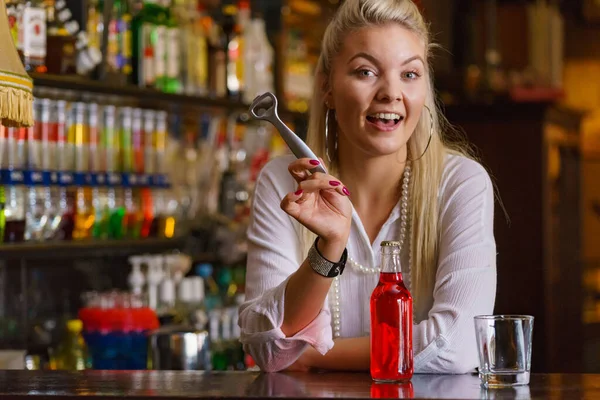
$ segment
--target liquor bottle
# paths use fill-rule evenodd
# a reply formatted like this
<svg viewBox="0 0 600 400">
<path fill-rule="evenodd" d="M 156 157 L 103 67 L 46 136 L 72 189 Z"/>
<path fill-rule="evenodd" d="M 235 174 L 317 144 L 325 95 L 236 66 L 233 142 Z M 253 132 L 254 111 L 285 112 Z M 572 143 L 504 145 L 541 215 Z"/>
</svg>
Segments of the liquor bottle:
<svg viewBox="0 0 600 400">
<path fill-rule="evenodd" d="M 19 42 L 19 22 L 20 18 L 18 9 L 19 1 L 15 0 L 7 0 L 6 3 L 7 12 L 8 20 L 8 25 L 10 33 L 16 48 L 19 49 L 22 47 Z"/>
<path fill-rule="evenodd" d="M 370 349 L 370 370 L 372 379 L 378 382 L 399 382 L 408 381 L 412 378 L 413 372 L 412 326 L 413 322 L 412 311 L 412 296 L 404 284 L 401 269 L 400 261 L 401 243 L 394 241 L 383 241 L 381 245 L 381 270 L 378 284 L 372 293 L 370 301 L 371 318 Z"/>
<path fill-rule="evenodd" d="M 33 72 L 42 73 L 47 72 L 46 63 L 46 38 L 46 13 L 43 0 L 28 0 L 25 5 L 20 23 L 18 28 L 21 33 L 22 57 L 23 63 L 27 72 Z"/>
<path fill-rule="evenodd" d="M 132 29 L 131 25 L 132 21 L 132 17 L 130 8 L 129 1 L 122 1 L 120 10 L 119 11 L 119 20 L 118 24 L 119 26 L 119 64 L 120 72 L 126 77 L 126 81 L 130 83 L 132 79 Z"/>
<path fill-rule="evenodd" d="M 159 33 L 157 29 L 159 23 L 164 13 L 164 9 L 159 5 L 157 0 L 144 0 L 142 10 L 133 18 L 131 26 L 132 35 L 133 80 L 138 86 L 152 88 L 156 87 L 159 69 L 164 68 L 164 36 L 158 37 Z M 161 61 L 160 56 L 161 54 L 163 58 Z"/>
<path fill-rule="evenodd" d="M 73 104 L 72 111 L 72 121 L 69 131 L 69 142 L 74 143 L 75 155 L 76 186 L 75 191 L 75 223 L 73 235 L 73 239 L 86 239 L 91 237 L 94 224 L 95 214 L 93 209 L 92 194 L 92 190 L 82 178 L 77 178 L 77 175 L 81 177 L 85 175 L 89 170 L 89 118 L 85 118 L 88 115 L 86 103 L 78 102 Z"/>
<path fill-rule="evenodd" d="M 118 21 L 121 4 L 121 0 L 114 0 L 112 8 L 112 14 L 111 18 L 108 22 L 104 21 L 105 29 L 108 29 L 107 54 L 106 56 L 107 60 L 107 67 L 110 72 L 114 74 L 118 73 L 119 69 L 119 21 Z M 102 9 L 104 8 L 104 0 L 100 2 Z"/>
<path fill-rule="evenodd" d="M 241 36 L 240 27 L 236 22 L 237 6 L 229 4 L 223 7 L 224 20 L 223 25 L 223 29 L 226 38 L 225 42 L 226 68 L 226 87 L 228 99 L 236 100 L 240 100 L 242 91 L 242 83 L 240 79 L 241 74 L 239 71 L 241 64 L 239 60 L 242 56 L 241 51 Z"/>
<path fill-rule="evenodd" d="M 5 221 L 3 242 L 21 242 L 24 240 L 26 224 L 25 219 L 25 189 L 23 185 L 23 177 L 22 170 L 25 165 L 25 142 L 26 132 L 25 128 L 11 128 L 6 128 L 7 136 L 7 163 L 8 169 L 13 170 L 10 174 L 7 182 L 3 182 L 5 193 L 5 200 L 4 213 Z"/>
<path fill-rule="evenodd" d="M 123 220 L 125 212 L 122 202 L 122 190 L 118 185 L 121 177 L 116 173 L 120 170 L 121 152 L 121 135 L 116 123 L 117 115 L 116 107 L 112 105 L 106 105 L 103 111 L 103 119 L 101 141 L 101 146 L 103 155 L 101 163 L 103 170 L 107 176 L 106 205 L 108 212 L 108 221 L 107 225 L 108 233 L 108 237 L 112 239 L 119 239 L 123 237 L 124 233 Z M 120 126 L 125 128 L 123 118 L 128 118 L 127 124 L 130 128 L 131 122 L 131 113 L 129 111 L 121 115 L 121 119 Z M 113 181 L 116 176 L 117 182 Z"/>
<path fill-rule="evenodd" d="M 173 8 L 172 3 L 169 7 L 168 0 L 165 5 L 167 9 L 170 9 L 166 23 L 166 40 L 167 44 L 166 49 L 166 75 L 164 91 L 168 93 L 179 93 L 183 90 L 182 75 L 182 53 L 181 49 L 182 43 L 182 27 L 179 22 L 176 13 L 176 9 Z"/>
<path fill-rule="evenodd" d="M 210 22 L 211 20 L 207 13 L 203 4 L 197 1 L 197 17 L 194 23 L 193 31 L 194 33 L 194 40 L 192 43 L 194 50 L 194 57 L 189 58 L 191 65 L 187 66 L 191 72 L 193 84 L 192 85 L 193 89 L 187 94 L 194 94 L 200 96 L 206 96 L 209 92 L 209 50 L 208 46 Z"/>
<path fill-rule="evenodd" d="M 75 223 L 74 198 L 74 194 L 69 188 L 72 182 L 64 179 L 73 171 L 74 149 L 73 144 L 68 142 L 67 111 L 67 103 L 63 100 L 57 100 L 51 109 L 50 136 L 50 143 L 55 142 L 50 151 L 57 155 L 56 156 L 53 164 L 50 164 L 52 168 L 57 170 L 59 175 L 58 184 L 55 188 L 58 192 L 57 196 L 58 200 L 57 204 L 59 220 L 54 222 L 53 225 L 57 226 L 53 236 L 54 240 L 72 240 Z"/>
<path fill-rule="evenodd" d="M 211 19 L 205 19 L 208 35 L 209 67 L 209 94 L 211 97 L 224 98 L 227 94 L 227 71 L 226 40 L 225 35 L 221 26 Z"/>
<path fill-rule="evenodd" d="M 155 23 L 154 58 L 155 86 L 158 89 L 165 92 L 167 88 L 167 61 L 168 37 L 167 14 L 166 0 L 158 0 L 158 8 L 153 15 Z"/>
</svg>

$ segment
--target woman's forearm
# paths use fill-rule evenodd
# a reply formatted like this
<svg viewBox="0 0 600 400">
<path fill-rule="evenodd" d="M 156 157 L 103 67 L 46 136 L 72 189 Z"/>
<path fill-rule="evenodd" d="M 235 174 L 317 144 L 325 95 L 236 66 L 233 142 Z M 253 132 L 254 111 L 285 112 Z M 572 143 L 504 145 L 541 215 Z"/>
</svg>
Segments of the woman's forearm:
<svg viewBox="0 0 600 400">
<path fill-rule="evenodd" d="M 307 260 L 305 260 L 300 267 L 290 278 L 286 286 L 284 308 L 284 318 L 281 328 L 284 334 L 289 337 L 294 335 L 303 329 L 315 319 L 321 310 L 332 283 L 334 279 L 321 276 L 312 269 Z M 318 244 L 319 250 L 323 256 L 329 260 L 339 260 L 345 248 L 346 243 L 331 243 L 320 239 Z"/>
<path fill-rule="evenodd" d="M 303 355 L 302 360 L 309 368 L 344 371 L 368 371 L 370 367 L 370 336 L 364 337 L 350 338 L 334 339 L 334 347 L 324 355 L 322 355 L 310 346 Z"/>
</svg>

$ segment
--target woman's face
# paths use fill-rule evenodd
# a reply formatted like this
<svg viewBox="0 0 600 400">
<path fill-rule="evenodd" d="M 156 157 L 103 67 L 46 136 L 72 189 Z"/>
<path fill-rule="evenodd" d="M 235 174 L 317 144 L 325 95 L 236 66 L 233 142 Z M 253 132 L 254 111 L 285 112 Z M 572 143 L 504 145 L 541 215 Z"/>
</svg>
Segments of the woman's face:
<svg viewBox="0 0 600 400">
<path fill-rule="evenodd" d="M 427 90 L 427 82 L 424 45 L 417 35 L 398 24 L 389 24 L 381 26 L 366 27 L 348 34 L 338 55 L 334 58 L 328 87 L 325 97 L 330 107 L 335 109 L 339 132 L 338 143 L 341 151 L 349 150 L 354 154 L 358 151 L 370 156 L 379 156 L 397 153 L 405 147 L 419 120 L 424 106 Z"/>
</svg>

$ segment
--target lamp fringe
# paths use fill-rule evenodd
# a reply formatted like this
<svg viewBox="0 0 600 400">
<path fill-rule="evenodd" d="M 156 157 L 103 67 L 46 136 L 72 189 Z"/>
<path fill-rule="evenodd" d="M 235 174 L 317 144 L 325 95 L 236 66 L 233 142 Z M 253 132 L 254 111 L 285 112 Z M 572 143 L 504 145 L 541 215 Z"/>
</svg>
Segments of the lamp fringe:
<svg viewBox="0 0 600 400">
<path fill-rule="evenodd" d="M 2 71 L 0 71 L 0 120 L 4 126 L 13 127 L 28 127 L 33 126 L 34 122 L 33 109 L 33 93 L 32 95 L 33 85 L 32 80 L 28 77 Z"/>
</svg>

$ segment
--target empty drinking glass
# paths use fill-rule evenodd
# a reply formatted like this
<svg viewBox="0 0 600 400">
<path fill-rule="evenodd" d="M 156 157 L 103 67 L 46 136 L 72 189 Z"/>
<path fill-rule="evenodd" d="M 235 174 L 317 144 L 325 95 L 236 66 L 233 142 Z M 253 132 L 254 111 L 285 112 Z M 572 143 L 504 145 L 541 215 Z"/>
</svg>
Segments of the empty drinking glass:
<svg viewBox="0 0 600 400">
<path fill-rule="evenodd" d="M 520 385 L 525 385 L 529 383 L 531 359 L 531 348 L 533 324 L 534 317 L 525 315 L 481 315 L 474 318 L 480 364 L 479 369 L 479 376 L 484 387 L 500 387 Z"/>
</svg>

